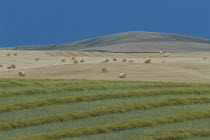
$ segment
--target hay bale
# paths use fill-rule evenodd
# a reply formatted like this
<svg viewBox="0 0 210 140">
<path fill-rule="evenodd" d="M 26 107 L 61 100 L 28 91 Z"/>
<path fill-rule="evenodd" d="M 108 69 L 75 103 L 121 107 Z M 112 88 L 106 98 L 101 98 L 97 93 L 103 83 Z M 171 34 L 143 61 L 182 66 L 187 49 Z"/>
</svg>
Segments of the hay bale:
<svg viewBox="0 0 210 140">
<path fill-rule="evenodd" d="M 35 61 L 39 61 L 41 59 L 37 58 L 36 57 Z"/>
<path fill-rule="evenodd" d="M 8 66 L 7 69 L 12 69 L 12 67 L 10 66 Z"/>
<path fill-rule="evenodd" d="M 123 59 L 123 62 L 126 62 L 126 59 Z"/>
<path fill-rule="evenodd" d="M 151 59 L 146 59 L 145 62 L 147 64 L 151 63 Z"/>
<path fill-rule="evenodd" d="M 17 53 L 14 53 L 13 56 L 17 56 Z"/>
<path fill-rule="evenodd" d="M 134 60 L 129 60 L 130 63 L 134 62 L 132 61 Z"/>
<path fill-rule="evenodd" d="M 71 60 L 75 60 L 77 58 L 73 57 L 72 56 Z"/>
<path fill-rule="evenodd" d="M 163 54 L 163 51 L 158 52 L 161 54 Z"/>
<path fill-rule="evenodd" d="M 115 58 L 113 58 L 113 61 L 117 61 L 117 59 Z"/>
<path fill-rule="evenodd" d="M 104 73 L 108 73 L 108 72 L 107 68 L 103 68 L 102 71 Z"/>
<path fill-rule="evenodd" d="M 119 77 L 120 75 L 120 78 L 126 78 L 126 74 L 124 73 L 120 73 Z"/>
<path fill-rule="evenodd" d="M 25 76 L 25 72 L 23 71 L 21 71 L 17 74 L 20 76 Z"/>
<path fill-rule="evenodd" d="M 7 52 L 7 56 L 10 56 L 12 54 L 8 53 Z"/>
<path fill-rule="evenodd" d="M 106 59 L 105 62 L 109 62 L 109 59 Z"/>
<path fill-rule="evenodd" d="M 78 64 L 78 62 L 79 61 L 75 60 L 74 59 L 73 64 Z"/>
<path fill-rule="evenodd" d="M 80 62 L 83 63 L 84 61 L 84 59 L 81 59 Z"/>
<path fill-rule="evenodd" d="M 61 62 L 65 62 L 65 59 L 62 59 Z"/>
<path fill-rule="evenodd" d="M 14 65 L 10 65 L 12 66 L 8 66 L 7 69 L 15 69 L 17 67 Z"/>
<path fill-rule="evenodd" d="M 164 57 L 168 57 L 169 55 L 169 53 L 165 53 L 164 56 Z"/>
<path fill-rule="evenodd" d="M 13 68 L 14 70 L 16 67 L 14 64 L 10 66 Z"/>
</svg>

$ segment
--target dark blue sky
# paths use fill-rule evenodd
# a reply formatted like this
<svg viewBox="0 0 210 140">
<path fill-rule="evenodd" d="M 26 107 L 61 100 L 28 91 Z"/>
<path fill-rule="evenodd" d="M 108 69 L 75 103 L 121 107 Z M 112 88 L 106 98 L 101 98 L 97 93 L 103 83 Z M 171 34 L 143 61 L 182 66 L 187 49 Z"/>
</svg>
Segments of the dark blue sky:
<svg viewBox="0 0 210 140">
<path fill-rule="evenodd" d="M 69 42 L 85 39 L 101 36 L 122 32 L 133 31 L 140 31 L 163 32 L 180 34 L 200 37 L 210 39 L 210 0 L 0 0 L 0 47 L 19 46 L 23 45 L 50 44 Z"/>
</svg>

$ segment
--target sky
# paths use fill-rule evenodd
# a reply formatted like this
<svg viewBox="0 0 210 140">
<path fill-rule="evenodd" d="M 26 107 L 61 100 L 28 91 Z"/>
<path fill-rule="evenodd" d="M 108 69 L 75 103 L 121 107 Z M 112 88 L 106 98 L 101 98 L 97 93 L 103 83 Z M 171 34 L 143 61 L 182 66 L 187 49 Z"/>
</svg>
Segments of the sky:
<svg viewBox="0 0 210 140">
<path fill-rule="evenodd" d="M 0 47 L 8 47 L 28 45 L 49 44 L 53 44 L 71 42 L 86 39 L 118 33 L 132 31 L 140 31 L 157 32 L 172 33 L 193 36 L 203 38 L 210 39 L 210 0 L 0 0 Z"/>
</svg>

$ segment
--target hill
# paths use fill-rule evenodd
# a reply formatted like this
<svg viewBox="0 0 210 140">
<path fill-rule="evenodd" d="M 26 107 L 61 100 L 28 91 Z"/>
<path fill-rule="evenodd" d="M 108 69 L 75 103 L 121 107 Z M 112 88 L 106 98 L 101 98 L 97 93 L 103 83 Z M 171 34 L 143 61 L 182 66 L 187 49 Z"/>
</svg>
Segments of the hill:
<svg viewBox="0 0 210 140">
<path fill-rule="evenodd" d="M 168 33 L 148 32 L 143 32 L 138 31 L 134 32 L 128 32 L 116 34 L 100 37 L 84 40 L 70 43 L 57 44 L 49 45 L 38 45 L 24 46 L 16 47 L 13 49 L 18 50 L 58 50 L 81 51 L 87 51 L 108 52 L 159 52 L 160 50 L 164 51 L 173 52 L 187 52 L 206 51 L 210 51 L 210 40 L 206 39 L 199 38 L 182 35 L 172 34 Z"/>
</svg>

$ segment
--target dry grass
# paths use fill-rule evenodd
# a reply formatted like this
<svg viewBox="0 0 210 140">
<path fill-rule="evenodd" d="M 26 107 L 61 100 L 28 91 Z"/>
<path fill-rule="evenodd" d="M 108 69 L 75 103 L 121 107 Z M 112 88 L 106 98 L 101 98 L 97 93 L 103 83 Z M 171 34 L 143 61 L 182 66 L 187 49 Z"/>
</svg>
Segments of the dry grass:
<svg viewBox="0 0 210 140">
<path fill-rule="evenodd" d="M 9 71 L 6 67 L 0 68 L 0 78 L 18 78 L 17 73 L 22 70 L 27 72 L 27 78 L 41 78 L 45 79 L 49 78 L 54 79 L 72 79 L 107 80 L 118 80 L 119 70 L 125 72 L 130 76 L 125 79 L 120 80 L 127 80 L 131 81 L 135 80 L 142 81 L 155 81 L 188 82 L 195 82 L 210 83 L 210 59 L 202 59 L 205 57 L 207 58 L 210 54 L 209 52 L 185 53 L 174 53 L 169 56 L 171 57 L 164 57 L 158 53 L 127 53 L 129 54 L 121 53 L 88 52 L 48 51 L 16 51 L 16 53 L 21 54 L 16 57 L 7 57 L 6 55 L 7 53 L 14 54 L 12 50 L 11 51 L 1 50 L 0 55 L 1 64 L 4 66 L 8 66 L 8 64 L 13 64 L 18 66 L 15 70 Z M 85 59 L 86 63 L 72 66 L 72 64 L 64 65 L 58 61 L 64 58 L 69 59 L 75 56 L 78 60 Z M 97 71 L 103 67 L 109 67 L 113 69 L 106 75 L 105 75 Z M 147 65 L 143 64 L 146 58 L 152 59 L 152 65 Z M 108 63 L 100 63 L 107 59 L 111 60 L 116 57 L 119 60 L 115 62 L 112 61 Z M 131 60 L 131 59 L 136 63 L 123 63 L 122 59 Z M 40 61 L 35 64 L 33 58 L 40 58 Z"/>
</svg>

